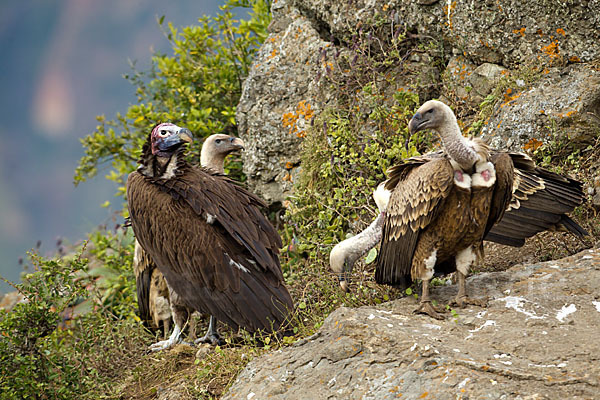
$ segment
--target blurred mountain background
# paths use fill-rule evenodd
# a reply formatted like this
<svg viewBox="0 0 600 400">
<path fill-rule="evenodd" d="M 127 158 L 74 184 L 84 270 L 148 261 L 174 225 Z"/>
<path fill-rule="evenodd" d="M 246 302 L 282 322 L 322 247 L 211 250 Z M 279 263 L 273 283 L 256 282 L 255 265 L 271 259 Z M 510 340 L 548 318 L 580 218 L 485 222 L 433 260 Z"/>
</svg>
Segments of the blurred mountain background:
<svg viewBox="0 0 600 400">
<path fill-rule="evenodd" d="M 26 259 L 26 252 L 41 242 L 40 254 L 46 255 L 55 253 L 57 241 L 77 242 L 99 225 L 121 223 L 112 219 L 112 210 L 100 206 L 107 200 L 114 200 L 115 185 L 105 179 L 102 171 L 93 179 L 75 188 L 72 182 L 75 168 L 83 152 L 79 139 L 95 130 L 97 114 L 113 117 L 117 111 L 125 112 L 128 105 L 136 102 L 134 89 L 122 76 L 131 72 L 130 63 L 135 62 L 136 70 L 148 70 L 153 52 L 170 53 L 170 44 L 159 27 L 157 19 L 163 16 L 177 27 L 194 24 L 201 15 L 215 15 L 222 1 L 215 0 L 166 2 L 158 0 L 105 0 L 100 2 L 91 0 L 5 0 L 0 3 L 0 89 L 0 275 L 12 281 L 18 281 L 22 268 L 18 259 Z M 11 290 L 9 285 L 0 281 L 0 294 Z"/>
</svg>

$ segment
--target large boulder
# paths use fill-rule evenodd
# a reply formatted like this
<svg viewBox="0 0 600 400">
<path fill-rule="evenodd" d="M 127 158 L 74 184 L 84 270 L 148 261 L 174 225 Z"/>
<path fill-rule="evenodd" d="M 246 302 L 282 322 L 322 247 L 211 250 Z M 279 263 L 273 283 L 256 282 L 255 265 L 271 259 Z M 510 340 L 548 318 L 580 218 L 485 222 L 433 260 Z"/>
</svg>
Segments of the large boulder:
<svg viewBox="0 0 600 400">
<path fill-rule="evenodd" d="M 469 307 L 447 315 L 446 320 L 439 322 L 425 316 L 411 314 L 417 303 L 412 297 L 399 299 L 377 307 L 339 308 L 328 317 L 322 327 L 315 335 L 292 346 L 251 361 L 223 399 L 398 399 L 445 399 L 468 398 L 505 399 L 596 398 L 600 382 L 600 342 L 597 338 L 600 321 L 600 247 L 557 261 L 517 266 L 503 272 L 483 273 L 468 279 L 469 292 L 475 297 L 488 296 L 488 304 L 486 308 Z M 433 298 L 445 304 L 457 293 L 454 285 L 433 289 Z"/>
<path fill-rule="evenodd" d="M 272 8 L 273 20 L 270 26 L 271 32 L 260 49 L 244 84 L 240 102 L 236 111 L 239 133 L 248 148 L 243 152 L 244 170 L 247 174 L 249 187 L 270 203 L 281 202 L 291 193 L 293 178 L 292 170 L 299 165 L 299 146 L 304 133 L 323 100 L 323 95 L 319 92 L 316 80 L 317 72 L 315 61 L 321 50 L 331 44 L 322 39 L 311 22 L 303 16 L 285 0 L 275 1 Z"/>
<path fill-rule="evenodd" d="M 516 89 L 504 94 L 504 98 L 482 131 L 482 135 L 494 146 L 500 148 L 507 147 L 514 150 L 535 149 L 537 145 L 554 141 L 590 143 L 600 129 L 600 69 L 589 64 L 576 64 L 571 66 L 549 70 L 532 88 L 520 90 Z"/>
<path fill-rule="evenodd" d="M 530 95 L 524 94 L 514 102 L 495 111 L 499 113 L 489 122 L 488 127 L 499 127 L 500 131 L 488 130 L 485 134 L 504 139 L 494 144 L 504 148 L 508 140 L 512 148 L 520 148 L 532 138 L 545 142 L 548 118 L 558 117 L 560 124 L 566 119 L 587 119 L 583 127 L 575 130 L 588 132 L 597 122 L 590 120 L 600 101 L 597 95 L 597 66 L 590 62 L 600 57 L 600 1 L 563 2 L 525 2 L 518 0 L 455 1 L 420 0 L 416 1 L 396 0 L 381 2 L 367 0 L 332 2 L 328 0 L 279 0 L 272 3 L 273 18 L 270 33 L 257 54 L 246 81 L 236 115 L 240 134 L 249 147 L 243 156 L 249 187 L 271 203 L 280 202 L 290 195 L 300 161 L 299 152 L 302 137 L 314 118 L 334 97 L 320 77 L 331 61 L 324 58 L 322 54 L 344 54 L 356 46 L 354 33 L 370 26 L 389 26 L 378 40 L 389 41 L 393 35 L 401 33 L 414 43 L 415 49 L 406 57 L 404 66 L 391 66 L 389 74 L 397 75 L 401 69 L 406 76 L 406 87 L 414 88 L 424 101 L 432 97 L 450 94 L 443 92 L 439 71 L 457 72 L 460 79 L 445 87 L 446 91 L 454 93 L 473 110 L 488 95 L 503 76 L 514 70 L 530 66 L 548 65 L 550 73 Z M 452 67 L 452 59 L 456 65 L 468 66 L 467 72 Z M 584 94 L 585 99 L 577 100 L 571 91 Z M 592 89 L 590 93 L 581 92 L 587 85 Z M 535 100 L 541 94 L 545 104 Z M 517 86 L 509 98 L 519 91 Z"/>
</svg>

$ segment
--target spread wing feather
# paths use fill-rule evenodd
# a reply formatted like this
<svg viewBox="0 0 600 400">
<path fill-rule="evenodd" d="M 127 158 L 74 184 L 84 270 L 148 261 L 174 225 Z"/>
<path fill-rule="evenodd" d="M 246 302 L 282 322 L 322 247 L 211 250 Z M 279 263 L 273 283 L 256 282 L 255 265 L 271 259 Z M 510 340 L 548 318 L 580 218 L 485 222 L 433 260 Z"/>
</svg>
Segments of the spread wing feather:
<svg viewBox="0 0 600 400">
<path fill-rule="evenodd" d="M 584 236 L 588 233 L 564 213 L 572 212 L 584 199 L 581 183 L 572 179 L 535 166 L 534 162 L 527 156 L 521 153 L 504 153 L 509 155 L 515 167 L 514 171 L 512 197 L 503 217 L 489 229 L 484 239 L 512 246 L 521 246 L 525 243 L 525 239 L 545 230 L 567 230 L 578 236 Z"/>
<path fill-rule="evenodd" d="M 453 182 L 453 170 L 448 160 L 442 156 L 424 156 L 412 158 L 400 165 L 390 169 L 390 187 L 395 188 L 391 195 L 386 212 L 386 219 L 384 223 L 382 244 L 378 259 L 375 277 L 377 282 L 403 287 L 407 287 L 411 283 L 410 272 L 412 259 L 420 231 L 428 226 L 437 216 L 452 188 Z"/>
<path fill-rule="evenodd" d="M 128 200 L 133 227 L 138 240 L 155 261 L 171 286 L 190 307 L 208 313 L 236 328 L 241 326 L 252 331 L 281 326 L 293 305 L 291 298 L 284 284 L 278 257 L 281 241 L 276 231 L 259 210 L 264 204 L 260 199 L 226 178 L 195 168 L 191 168 L 176 179 L 164 180 L 151 180 L 136 172 L 131 173 L 128 180 Z"/>
<path fill-rule="evenodd" d="M 503 218 L 506 210 L 511 201 L 513 190 L 514 167 L 511 159 L 509 155 L 505 153 L 493 153 L 490 158 L 490 160 L 493 164 L 496 171 L 496 182 L 494 188 L 490 205 L 490 210 L 487 224 L 486 225 L 484 236 L 490 231 L 495 223 Z"/>
</svg>

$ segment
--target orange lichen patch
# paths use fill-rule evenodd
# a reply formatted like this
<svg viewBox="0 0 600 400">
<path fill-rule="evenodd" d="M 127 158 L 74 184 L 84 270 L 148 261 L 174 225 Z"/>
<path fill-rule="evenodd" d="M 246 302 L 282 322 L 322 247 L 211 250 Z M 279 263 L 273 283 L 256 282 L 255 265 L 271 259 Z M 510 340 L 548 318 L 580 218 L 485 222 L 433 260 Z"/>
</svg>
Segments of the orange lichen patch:
<svg viewBox="0 0 600 400">
<path fill-rule="evenodd" d="M 557 27 L 556 32 L 559 34 L 563 36 L 565 36 L 565 32 L 564 29 L 560 28 L 558 28 Z"/>
<path fill-rule="evenodd" d="M 492 47 L 486 42 L 481 38 L 479 38 L 479 41 L 484 47 L 489 48 L 491 49 Z"/>
<path fill-rule="evenodd" d="M 547 46 L 542 47 L 542 52 L 550 58 L 553 59 L 558 57 L 560 52 L 558 46 L 558 41 L 553 41 Z"/>
<path fill-rule="evenodd" d="M 421 399 L 423 399 L 427 397 L 428 396 L 428 392 L 425 392 L 418 397 Z"/>
<path fill-rule="evenodd" d="M 504 76 L 509 75 L 510 75 L 510 71 L 508 70 L 503 70 L 499 73 Z"/>
<path fill-rule="evenodd" d="M 577 112 L 575 111 L 577 110 L 571 110 L 564 114 L 565 117 L 570 117 Z"/>
<path fill-rule="evenodd" d="M 541 115 L 545 115 L 545 110 L 539 110 L 539 112 Z"/>
<path fill-rule="evenodd" d="M 286 173 L 282 179 L 283 181 L 287 181 L 292 182 L 292 178 L 291 174 L 287 173 Z"/>
<path fill-rule="evenodd" d="M 534 138 L 532 138 L 523 146 L 524 150 L 529 151 L 535 151 L 544 144 L 540 141 Z"/>
<path fill-rule="evenodd" d="M 385 4 L 382 8 L 383 11 L 387 11 L 389 8 L 389 4 Z"/>
<path fill-rule="evenodd" d="M 443 11 L 447 18 L 445 25 L 447 25 L 450 30 L 453 26 L 452 22 L 452 18 L 457 2 L 455 1 L 451 1 L 449 8 L 447 2 L 443 7 Z"/>
<path fill-rule="evenodd" d="M 275 49 L 273 49 L 270 54 L 268 58 L 271 59 L 273 59 L 277 54 L 277 50 Z"/>
<path fill-rule="evenodd" d="M 526 29 L 525 27 L 521 27 L 523 28 L 513 30 L 512 33 L 514 34 L 518 34 L 522 37 L 526 36 L 525 35 Z"/>
<path fill-rule="evenodd" d="M 292 169 L 294 166 L 294 164 L 288 161 L 287 163 L 286 161 L 285 168 L 288 169 Z"/>
<path fill-rule="evenodd" d="M 296 136 L 300 138 L 304 138 L 306 134 L 305 130 L 302 129 L 306 123 L 309 123 L 314 117 L 314 112 L 311 107 L 311 105 L 304 100 L 301 100 L 298 104 L 294 112 L 285 113 L 282 117 L 282 122 L 283 126 L 289 128 L 289 134 L 296 134 Z"/>
<path fill-rule="evenodd" d="M 541 36 L 543 35 L 543 34 L 542 30 L 538 28 L 536 31 L 537 34 Z"/>
<path fill-rule="evenodd" d="M 572 56 L 567 59 L 571 62 L 576 63 L 581 62 L 581 59 L 577 56 Z"/>
<path fill-rule="evenodd" d="M 511 88 L 508 88 L 504 94 L 504 103 L 500 106 L 503 107 L 510 102 L 521 96 L 521 93 L 519 92 L 512 94 L 513 92 Z"/>
</svg>

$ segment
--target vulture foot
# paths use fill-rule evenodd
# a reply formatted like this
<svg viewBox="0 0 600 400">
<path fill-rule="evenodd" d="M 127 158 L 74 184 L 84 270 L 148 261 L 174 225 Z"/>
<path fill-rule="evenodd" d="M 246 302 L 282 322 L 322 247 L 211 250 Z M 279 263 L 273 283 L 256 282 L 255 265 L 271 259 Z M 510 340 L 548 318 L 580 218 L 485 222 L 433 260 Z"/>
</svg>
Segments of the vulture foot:
<svg viewBox="0 0 600 400">
<path fill-rule="evenodd" d="M 221 346 L 226 344 L 225 340 L 222 339 L 217 330 L 217 319 L 211 315 L 209 321 L 209 325 L 208 329 L 206 333 L 203 337 L 199 338 L 194 341 L 195 344 L 202 343 L 207 343 L 213 345 L 217 345 Z"/>
<path fill-rule="evenodd" d="M 182 342 L 181 335 L 181 330 L 178 324 L 175 324 L 174 329 L 169 339 L 155 343 L 149 346 L 149 351 L 154 352 L 163 350 L 168 349 Z"/>
<path fill-rule="evenodd" d="M 194 344 L 205 343 L 210 344 L 215 346 L 217 345 L 222 346 L 226 344 L 225 340 L 217 333 L 213 333 L 207 332 L 203 337 L 199 338 L 194 341 Z"/>
<path fill-rule="evenodd" d="M 163 350 L 168 349 L 182 342 L 178 339 L 172 341 L 170 337 L 169 339 L 161 341 L 160 341 L 149 346 L 149 350 L 152 352 L 155 352 Z"/>
<path fill-rule="evenodd" d="M 468 305 L 474 305 L 479 307 L 483 307 L 487 306 L 487 299 L 477 299 L 471 298 L 467 296 L 458 296 L 454 299 L 453 299 L 450 305 L 460 307 L 458 308 L 463 308 L 467 306 Z"/>
<path fill-rule="evenodd" d="M 431 302 L 432 301 L 422 301 L 417 309 L 413 310 L 415 314 L 424 314 L 428 315 L 433 318 L 438 320 L 442 320 L 445 319 L 443 315 L 441 313 L 445 312 L 444 311 L 440 309 L 433 306 Z"/>
</svg>

